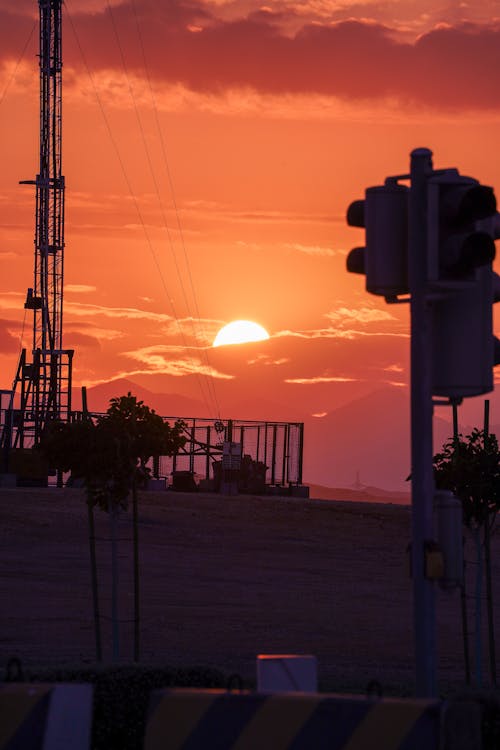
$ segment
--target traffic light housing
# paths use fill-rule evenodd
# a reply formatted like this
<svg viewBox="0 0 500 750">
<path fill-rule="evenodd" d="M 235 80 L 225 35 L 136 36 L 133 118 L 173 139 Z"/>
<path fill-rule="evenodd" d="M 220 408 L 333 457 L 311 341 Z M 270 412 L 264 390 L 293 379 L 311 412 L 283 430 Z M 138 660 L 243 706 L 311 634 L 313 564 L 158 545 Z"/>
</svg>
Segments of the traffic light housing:
<svg viewBox="0 0 500 750">
<path fill-rule="evenodd" d="M 450 291 L 437 297 L 432 304 L 432 391 L 434 395 L 457 399 L 485 394 L 493 390 L 493 367 L 500 363 L 500 343 L 493 334 L 492 305 L 500 299 L 500 278 L 487 266 L 483 266 L 475 271 L 475 280 L 463 289 Z"/>
<path fill-rule="evenodd" d="M 494 231 L 486 222 L 496 216 L 497 205 L 493 188 L 482 185 L 475 179 L 460 175 L 456 169 L 448 169 L 440 172 L 429 179 L 427 188 L 428 198 L 427 222 L 428 226 L 427 238 L 428 276 L 429 282 L 454 282 L 466 279 L 472 279 L 477 268 L 491 264 L 495 257 Z"/>
<path fill-rule="evenodd" d="M 495 239 L 499 236 L 495 194 L 492 188 L 480 184 L 477 180 L 460 175 L 456 169 L 450 169 L 437 174 L 429 179 L 427 190 L 428 203 L 427 260 L 429 291 L 432 308 L 432 391 L 434 395 L 457 399 L 487 393 L 493 389 L 493 367 L 500 362 L 500 344 L 493 334 L 493 303 L 500 299 L 500 279 L 491 267 L 495 256 Z"/>
<path fill-rule="evenodd" d="M 487 393 L 493 389 L 493 367 L 500 362 L 500 343 L 493 335 L 493 303 L 500 300 L 500 279 L 493 271 L 492 264 L 495 257 L 495 240 L 500 238 L 500 217 L 493 189 L 459 173 L 457 169 L 431 170 L 415 185 L 411 174 L 388 177 L 384 184 L 366 189 L 364 199 L 351 203 L 347 212 L 347 224 L 365 229 L 365 246 L 352 249 L 347 255 L 347 271 L 365 275 L 367 292 L 385 297 L 388 302 L 413 300 L 417 288 L 419 297 L 423 294 L 430 313 L 430 325 L 427 335 L 431 359 L 433 395 L 455 399 Z M 408 277 L 410 247 L 413 261 L 421 269 L 417 280 Z M 414 205 L 411 221 L 409 212 L 412 196 L 420 196 Z M 401 179 L 411 181 L 411 187 L 401 184 Z"/>
<path fill-rule="evenodd" d="M 352 202 L 347 210 L 347 223 L 351 226 L 365 228 L 366 246 L 353 248 L 347 256 L 346 264 L 348 272 L 366 274 L 366 290 L 372 294 L 392 297 L 408 292 L 408 202 L 409 188 L 389 178 L 384 185 L 367 188 L 365 192 L 365 199 Z"/>
</svg>

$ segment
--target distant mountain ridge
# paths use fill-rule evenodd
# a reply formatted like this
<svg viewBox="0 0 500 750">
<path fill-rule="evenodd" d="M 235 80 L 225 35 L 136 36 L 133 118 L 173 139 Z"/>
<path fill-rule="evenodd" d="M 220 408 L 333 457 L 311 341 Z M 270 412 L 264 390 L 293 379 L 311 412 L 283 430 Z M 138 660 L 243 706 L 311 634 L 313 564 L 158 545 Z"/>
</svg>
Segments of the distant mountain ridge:
<svg viewBox="0 0 500 750">
<path fill-rule="evenodd" d="M 339 501 L 361 502 L 405 505 L 409 505 L 411 501 L 410 486 L 407 493 L 391 491 L 369 486 L 360 488 L 325 487 L 321 485 L 309 484 L 309 497 L 312 499 L 319 499 Z"/>
<path fill-rule="evenodd" d="M 109 402 L 113 398 L 125 395 L 129 392 L 162 416 L 168 417 L 209 416 L 204 414 L 206 408 L 202 402 L 179 394 L 172 394 L 156 393 L 128 379 L 116 379 L 87 389 L 87 400 L 89 411 L 96 412 L 105 412 L 109 406 Z M 73 403 L 76 409 L 81 408 L 81 390 L 74 389 L 73 398 Z"/>
</svg>

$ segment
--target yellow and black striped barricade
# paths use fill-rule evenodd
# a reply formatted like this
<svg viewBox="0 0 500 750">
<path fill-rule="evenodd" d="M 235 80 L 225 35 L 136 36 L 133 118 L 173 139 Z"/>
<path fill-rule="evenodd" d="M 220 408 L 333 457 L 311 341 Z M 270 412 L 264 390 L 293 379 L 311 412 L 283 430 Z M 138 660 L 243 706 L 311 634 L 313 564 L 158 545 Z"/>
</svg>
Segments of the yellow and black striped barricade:
<svg viewBox="0 0 500 750">
<path fill-rule="evenodd" d="M 6 683 L 0 685 L 0 750 L 89 750 L 90 740 L 92 718 L 92 701 L 93 689 L 91 684 L 72 684 Z"/>
<path fill-rule="evenodd" d="M 156 691 L 152 694 L 144 741 L 144 750 L 436 750 L 440 747 L 442 705 L 439 701 L 423 700 L 368 699 L 325 694 L 287 693 L 235 693 L 212 690 L 179 690 Z"/>
</svg>

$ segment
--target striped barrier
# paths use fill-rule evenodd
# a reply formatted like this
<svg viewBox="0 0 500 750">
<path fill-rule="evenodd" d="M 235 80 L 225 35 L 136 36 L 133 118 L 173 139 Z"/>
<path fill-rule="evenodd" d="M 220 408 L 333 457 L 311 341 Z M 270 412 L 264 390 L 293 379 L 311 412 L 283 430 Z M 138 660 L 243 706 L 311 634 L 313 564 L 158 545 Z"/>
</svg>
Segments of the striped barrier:
<svg viewBox="0 0 500 750">
<path fill-rule="evenodd" d="M 269 750 L 436 750 L 440 749 L 442 704 L 436 701 L 424 700 L 362 699 L 323 694 L 288 693 L 284 694 L 232 693 L 213 690 L 184 690 L 157 691 L 152 694 L 143 750 Z"/>
<path fill-rule="evenodd" d="M 0 685 L 0 750 L 87 750 L 90 746 L 90 737 L 92 717 L 92 686 L 85 684 L 48 684 L 26 683 L 6 683 Z"/>
</svg>

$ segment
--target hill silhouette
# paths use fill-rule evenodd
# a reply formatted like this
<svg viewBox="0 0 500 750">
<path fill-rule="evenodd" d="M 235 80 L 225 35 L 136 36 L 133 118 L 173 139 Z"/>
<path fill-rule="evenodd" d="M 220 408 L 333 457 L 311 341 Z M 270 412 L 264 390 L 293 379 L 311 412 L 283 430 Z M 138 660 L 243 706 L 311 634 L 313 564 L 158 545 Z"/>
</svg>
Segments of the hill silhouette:
<svg viewBox="0 0 500 750">
<path fill-rule="evenodd" d="M 304 480 L 332 486 L 332 479 L 335 487 L 354 487 L 359 484 L 374 486 L 400 492 L 409 492 L 410 486 L 406 479 L 410 473 L 410 455 L 411 449 L 409 396 L 407 389 L 385 387 L 357 399 L 331 412 L 324 417 L 308 420 L 304 448 Z M 434 417 L 434 445 L 439 448 L 451 433 L 450 423 L 439 417 Z"/>
<path fill-rule="evenodd" d="M 130 392 L 152 409 L 163 416 L 172 417 L 185 417 L 189 416 L 210 417 L 203 402 L 178 394 L 156 393 L 128 379 L 117 379 L 89 388 L 87 392 L 88 409 L 93 412 L 102 412 L 106 411 L 112 398 L 122 396 Z M 81 391 L 75 389 L 73 395 L 74 408 L 81 409 Z"/>
</svg>

